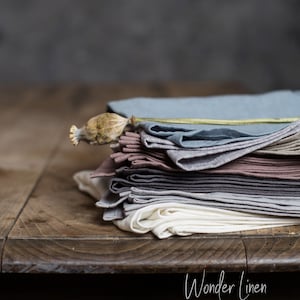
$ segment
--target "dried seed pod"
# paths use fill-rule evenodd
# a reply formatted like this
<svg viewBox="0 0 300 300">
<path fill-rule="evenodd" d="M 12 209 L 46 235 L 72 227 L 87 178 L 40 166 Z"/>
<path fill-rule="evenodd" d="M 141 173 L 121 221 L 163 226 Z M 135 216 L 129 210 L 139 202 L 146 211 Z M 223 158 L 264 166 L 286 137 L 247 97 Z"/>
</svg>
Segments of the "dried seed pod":
<svg viewBox="0 0 300 300">
<path fill-rule="evenodd" d="M 74 125 L 71 126 L 70 131 L 69 137 L 71 141 L 74 146 L 78 144 L 81 140 L 85 141 L 90 144 L 97 144 L 101 145 L 110 143 L 117 140 L 117 139 L 123 132 L 126 127 L 130 122 L 130 120 L 119 115 L 114 113 L 104 113 L 91 118 L 82 128 L 78 128 Z"/>
</svg>

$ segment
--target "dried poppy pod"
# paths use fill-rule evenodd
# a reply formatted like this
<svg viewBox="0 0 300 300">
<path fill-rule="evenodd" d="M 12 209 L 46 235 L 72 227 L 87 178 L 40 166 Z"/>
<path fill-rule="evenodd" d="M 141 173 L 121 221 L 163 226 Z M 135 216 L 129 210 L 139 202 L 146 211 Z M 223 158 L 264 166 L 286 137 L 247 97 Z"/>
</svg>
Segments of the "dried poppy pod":
<svg viewBox="0 0 300 300">
<path fill-rule="evenodd" d="M 74 146 L 78 145 L 81 140 L 85 141 L 90 144 L 100 144 L 98 145 L 108 144 L 118 139 L 118 138 L 123 132 L 127 125 L 130 124 L 130 119 L 125 118 L 117 114 L 113 113 L 104 113 L 91 118 L 86 123 L 82 128 L 78 128 L 73 124 L 70 129 L 69 137 L 71 141 Z"/>
</svg>

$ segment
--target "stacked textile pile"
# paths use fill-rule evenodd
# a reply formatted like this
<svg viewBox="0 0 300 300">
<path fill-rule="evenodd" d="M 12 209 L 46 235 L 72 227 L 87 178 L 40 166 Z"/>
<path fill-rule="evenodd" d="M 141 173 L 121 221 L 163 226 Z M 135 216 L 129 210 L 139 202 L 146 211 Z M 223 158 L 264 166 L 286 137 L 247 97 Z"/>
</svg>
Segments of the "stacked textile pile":
<svg viewBox="0 0 300 300">
<path fill-rule="evenodd" d="M 120 229 L 141 233 L 152 232 L 161 239 L 174 235 L 188 235 L 194 233 L 228 232 L 300 224 L 300 121 L 289 121 L 300 115 L 300 96 L 297 92 L 281 91 L 258 95 L 239 95 L 174 99 L 168 98 L 162 99 L 140 98 L 109 102 L 108 109 L 126 117 L 136 116 L 170 119 L 174 118 L 203 119 L 203 124 L 193 124 L 163 123 L 151 121 L 142 121 L 130 131 L 125 131 L 116 144 L 111 145 L 113 152 L 87 179 L 87 173 L 76 174 L 75 179 L 80 185 L 80 189 L 87 191 L 95 197 L 101 197 L 96 205 L 104 208 L 103 219 L 113 221 Z M 103 193 L 104 178 L 108 178 L 109 192 Z M 207 119 L 216 121 L 205 124 Z"/>
</svg>

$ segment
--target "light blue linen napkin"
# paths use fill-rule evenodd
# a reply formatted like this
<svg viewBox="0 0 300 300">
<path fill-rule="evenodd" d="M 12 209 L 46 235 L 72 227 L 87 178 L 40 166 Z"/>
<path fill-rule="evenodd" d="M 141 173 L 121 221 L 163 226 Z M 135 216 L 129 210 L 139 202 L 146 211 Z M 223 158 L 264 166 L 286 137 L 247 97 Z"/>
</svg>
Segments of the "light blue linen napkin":
<svg viewBox="0 0 300 300">
<path fill-rule="evenodd" d="M 112 101 L 108 103 L 108 110 L 129 117 L 133 115 L 137 117 L 154 118 L 194 118 L 217 119 L 226 119 L 230 120 L 241 119 L 274 118 L 300 117 L 300 93 L 291 91 L 275 91 L 269 93 L 249 95 L 230 95 L 199 97 L 173 98 L 135 98 L 116 101 Z M 147 132 L 152 135 L 168 139 L 180 147 L 189 148 L 206 147 L 219 145 L 252 139 L 273 133 L 289 125 L 285 123 L 273 124 L 231 125 L 202 125 L 180 124 L 166 124 L 154 122 L 141 122 L 140 125 Z"/>
</svg>

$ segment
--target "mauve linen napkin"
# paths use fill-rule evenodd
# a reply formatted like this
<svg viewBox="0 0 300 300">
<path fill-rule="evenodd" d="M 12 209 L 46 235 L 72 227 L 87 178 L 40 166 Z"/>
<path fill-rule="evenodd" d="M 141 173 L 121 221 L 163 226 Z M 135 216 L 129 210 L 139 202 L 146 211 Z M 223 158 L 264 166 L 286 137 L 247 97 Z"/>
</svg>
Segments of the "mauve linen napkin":
<svg viewBox="0 0 300 300">
<path fill-rule="evenodd" d="M 97 169 L 93 172 L 92 177 L 109 176 L 116 174 L 116 170 L 123 166 L 128 166 L 132 168 L 155 168 L 168 171 L 183 172 L 180 168 L 173 163 L 162 149 L 149 149 L 144 147 L 141 142 L 141 138 L 139 134 L 131 132 L 127 132 L 119 138 L 119 146 L 114 148 L 115 153 L 112 154 L 103 161 Z M 234 174 L 266 178 L 295 179 L 300 179 L 300 157 L 290 155 L 287 157 L 281 155 L 277 155 L 270 157 L 264 154 L 259 156 L 251 154 L 237 159 L 220 167 L 202 171 L 200 172 L 209 173 Z M 282 147 L 278 152 L 282 151 L 292 153 L 292 148 L 288 149 L 288 140 L 285 140 L 285 147 L 279 144 L 274 146 L 267 152 L 272 153 L 277 152 L 276 147 Z"/>
<path fill-rule="evenodd" d="M 218 168 L 201 171 L 198 173 L 207 174 L 227 174 L 251 176 L 261 178 L 287 179 L 296 180 L 300 180 L 300 158 L 296 157 L 291 157 L 284 159 L 273 157 L 260 157 L 252 155 L 248 155 L 231 162 Z M 168 165 L 165 163 L 145 158 L 142 154 L 139 156 L 134 156 L 129 162 L 130 167 L 133 169 L 147 168 L 152 169 L 154 168 L 167 171 L 176 172 L 183 172 L 183 170 L 179 169 L 175 166 Z M 116 168 L 113 159 L 107 157 L 96 170 L 91 173 L 91 177 L 103 177 L 115 175 L 121 167 Z"/>
</svg>

